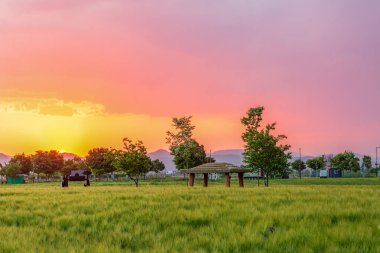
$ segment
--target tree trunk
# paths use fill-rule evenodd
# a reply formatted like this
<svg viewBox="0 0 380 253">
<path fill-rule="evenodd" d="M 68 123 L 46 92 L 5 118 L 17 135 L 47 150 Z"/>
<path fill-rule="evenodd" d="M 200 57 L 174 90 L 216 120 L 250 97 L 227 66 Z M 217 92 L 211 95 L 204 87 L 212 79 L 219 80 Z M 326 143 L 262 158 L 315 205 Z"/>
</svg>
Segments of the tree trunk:
<svg viewBox="0 0 380 253">
<path fill-rule="evenodd" d="M 299 171 L 299 176 L 301 180 L 302 175 L 300 174 L 303 172 Z"/>
</svg>

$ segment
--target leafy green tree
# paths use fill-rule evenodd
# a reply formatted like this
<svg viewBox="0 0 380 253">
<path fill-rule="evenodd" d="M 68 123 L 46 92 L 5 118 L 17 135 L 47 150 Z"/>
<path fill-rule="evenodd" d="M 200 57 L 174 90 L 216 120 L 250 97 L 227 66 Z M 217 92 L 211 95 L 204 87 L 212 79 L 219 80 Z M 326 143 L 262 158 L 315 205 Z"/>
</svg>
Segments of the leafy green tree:
<svg viewBox="0 0 380 253">
<path fill-rule="evenodd" d="M 166 140 L 167 143 L 171 145 L 169 149 L 171 150 L 176 147 L 183 143 L 184 143 L 192 139 L 193 131 L 196 128 L 191 123 L 192 116 L 186 116 L 184 117 L 179 117 L 181 118 L 174 117 L 172 120 L 172 125 L 177 131 L 176 133 L 169 131 L 167 131 L 167 135 Z"/>
<path fill-rule="evenodd" d="M 245 132 L 242 134 L 242 138 L 245 144 L 243 155 L 245 167 L 250 168 L 259 172 L 260 168 L 265 173 L 266 177 L 266 181 L 265 185 L 269 187 L 269 177 L 272 177 L 277 174 L 287 170 L 289 166 L 288 158 L 289 160 L 291 157 L 291 153 L 287 151 L 290 149 L 290 145 L 279 144 L 288 137 L 284 135 L 274 135 L 273 132 L 276 128 L 276 123 L 267 124 L 265 127 L 261 127 L 262 115 L 265 107 L 261 107 L 250 108 L 247 113 L 246 117 L 241 118 L 241 122 L 245 128 Z"/>
<path fill-rule="evenodd" d="M 21 165 L 21 169 L 20 174 L 29 174 L 29 172 L 33 170 L 33 166 L 32 162 L 31 157 L 26 155 L 23 153 L 21 154 L 17 154 L 11 158 L 10 162 L 17 162 Z"/>
<path fill-rule="evenodd" d="M 18 175 L 18 174 L 22 174 L 22 166 L 20 162 L 16 161 L 13 161 L 8 163 L 3 167 L 4 171 L 3 174 L 7 176 L 8 177 L 14 177 Z"/>
<path fill-rule="evenodd" d="M 163 171 L 165 168 L 165 166 L 163 162 L 158 159 L 153 160 L 151 161 L 152 165 L 151 171 L 153 171 L 157 173 Z"/>
<path fill-rule="evenodd" d="M 134 143 L 128 138 L 123 138 L 124 146 L 124 150 L 116 153 L 118 155 L 112 164 L 120 171 L 124 172 L 129 178 L 135 182 L 136 187 L 138 187 L 139 181 L 146 173 L 152 170 L 152 163 L 151 159 L 147 156 L 147 152 L 145 147 L 141 141 Z"/>
<path fill-rule="evenodd" d="M 172 126 L 178 131 L 174 133 L 167 130 L 167 143 L 170 144 L 169 149 L 171 153 L 174 157 L 173 160 L 178 170 L 186 169 L 200 165 L 207 162 L 204 146 L 199 144 L 196 140 L 192 138 L 193 133 L 191 132 L 196 128 L 191 123 L 191 116 L 187 116 L 189 117 L 173 118 L 172 122 Z"/>
<path fill-rule="evenodd" d="M 366 168 L 367 171 L 371 171 L 372 167 L 372 161 L 371 156 L 365 155 L 364 156 L 362 161 L 364 168 Z"/>
<path fill-rule="evenodd" d="M 116 151 L 111 149 L 100 147 L 102 148 L 97 148 L 91 149 L 86 157 L 86 163 L 92 172 L 94 174 L 98 176 L 109 174 L 116 171 L 116 167 L 113 164 L 115 157 L 114 155 Z"/>
<path fill-rule="evenodd" d="M 325 158 L 324 156 L 320 156 L 320 157 L 313 158 L 306 161 L 306 166 L 313 170 L 317 173 L 321 170 L 325 168 L 326 164 Z"/>
<path fill-rule="evenodd" d="M 340 153 L 335 156 L 331 159 L 331 165 L 341 171 L 348 171 L 352 172 L 353 171 L 355 172 L 360 170 L 359 159 L 360 158 L 357 158 L 353 152 L 349 151 L 345 151 L 344 153 Z"/>
<path fill-rule="evenodd" d="M 301 179 L 302 171 L 306 169 L 306 167 L 305 163 L 301 160 L 295 160 L 295 161 L 291 163 L 291 165 L 292 169 L 298 172 L 299 174 L 300 179 Z"/>
<path fill-rule="evenodd" d="M 180 170 L 185 169 L 191 168 L 202 164 L 207 163 L 207 159 L 205 149 L 204 151 L 204 146 L 199 144 L 196 140 L 191 139 L 181 144 L 174 149 L 174 157 L 173 161 L 176 166 L 176 168 Z"/>
</svg>

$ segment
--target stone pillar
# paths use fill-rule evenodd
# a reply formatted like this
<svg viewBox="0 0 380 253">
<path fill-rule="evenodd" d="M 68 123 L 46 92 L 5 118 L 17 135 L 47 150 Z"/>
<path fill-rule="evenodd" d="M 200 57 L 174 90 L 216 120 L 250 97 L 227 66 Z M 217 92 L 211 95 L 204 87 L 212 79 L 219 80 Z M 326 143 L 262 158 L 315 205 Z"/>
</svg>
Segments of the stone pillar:
<svg viewBox="0 0 380 253">
<path fill-rule="evenodd" d="M 229 173 L 225 173 L 225 185 L 226 187 L 230 187 L 230 181 L 231 177 Z"/>
<path fill-rule="evenodd" d="M 240 172 L 238 173 L 239 187 L 244 187 L 244 181 L 243 183 L 244 177 L 244 173 L 242 172 Z"/>
<path fill-rule="evenodd" d="M 190 173 L 189 178 L 189 186 L 191 187 L 195 186 L 194 185 L 195 174 L 194 173 Z"/>
<path fill-rule="evenodd" d="M 203 186 L 206 187 L 208 186 L 208 173 L 204 173 L 204 179 Z"/>
</svg>

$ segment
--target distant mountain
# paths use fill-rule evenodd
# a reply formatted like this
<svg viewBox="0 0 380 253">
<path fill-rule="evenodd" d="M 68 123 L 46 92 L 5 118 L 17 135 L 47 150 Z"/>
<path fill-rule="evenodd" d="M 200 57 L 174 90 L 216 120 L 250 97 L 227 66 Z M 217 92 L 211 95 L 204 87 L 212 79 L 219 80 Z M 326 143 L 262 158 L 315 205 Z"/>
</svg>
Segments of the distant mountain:
<svg viewBox="0 0 380 253">
<path fill-rule="evenodd" d="M 241 165 L 242 163 L 242 150 L 236 149 L 233 149 L 229 150 L 223 150 L 217 151 L 212 153 L 212 157 L 217 161 L 215 162 L 224 162 L 231 163 L 237 165 Z M 152 159 L 158 159 L 162 161 L 165 165 L 165 171 L 176 171 L 176 169 L 175 165 L 172 160 L 173 160 L 173 156 L 172 155 L 171 156 L 169 151 L 161 149 L 160 149 L 156 151 L 148 154 L 148 156 Z"/>
<path fill-rule="evenodd" d="M 317 157 L 318 156 L 305 155 L 301 154 L 301 160 L 305 162 L 310 159 Z M 292 159 L 289 160 L 292 162 L 296 160 L 299 160 L 300 154 L 298 153 L 292 153 Z"/>
<path fill-rule="evenodd" d="M 224 162 L 229 163 L 240 166 L 241 165 L 243 164 L 243 158 L 242 156 L 243 150 L 239 149 L 230 149 L 228 150 L 222 150 L 213 152 L 211 156 L 217 161 L 215 162 Z"/>
<path fill-rule="evenodd" d="M 149 157 L 154 160 L 155 159 L 157 159 L 161 161 L 165 164 L 165 172 L 172 171 L 176 171 L 176 169 L 175 165 L 172 161 L 173 158 L 171 154 L 166 150 L 160 149 L 158 150 L 148 154 Z"/>
<path fill-rule="evenodd" d="M 4 164 L 5 163 L 9 162 L 9 161 L 11 158 L 11 156 L 6 155 L 2 153 L 0 153 L 0 163 Z"/>
</svg>

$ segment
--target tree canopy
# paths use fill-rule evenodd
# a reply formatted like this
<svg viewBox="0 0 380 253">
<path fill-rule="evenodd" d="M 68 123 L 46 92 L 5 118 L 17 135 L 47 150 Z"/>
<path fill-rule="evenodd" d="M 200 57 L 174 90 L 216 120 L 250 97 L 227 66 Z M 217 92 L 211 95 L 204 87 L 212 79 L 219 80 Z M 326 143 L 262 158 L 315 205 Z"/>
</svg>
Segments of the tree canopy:
<svg viewBox="0 0 380 253">
<path fill-rule="evenodd" d="M 290 149 L 290 145 L 282 144 L 280 143 L 287 138 L 285 135 L 276 135 L 272 133 L 276 128 L 276 123 L 267 124 L 265 127 L 261 127 L 263 110 L 264 112 L 264 107 L 259 106 L 248 110 L 247 115 L 241 119 L 241 123 L 245 126 L 245 131 L 242 135 L 242 138 L 245 143 L 243 155 L 245 167 L 258 171 L 261 169 L 266 174 L 266 187 L 269 183 L 269 177 L 273 176 L 276 174 L 286 171 L 289 166 L 288 158 L 289 160 L 291 157 L 291 153 L 287 151 Z"/>
<path fill-rule="evenodd" d="M 363 160 L 362 160 L 364 168 L 366 168 L 367 171 L 370 171 L 372 168 L 372 160 L 371 156 L 365 155 L 364 154 Z"/>
<path fill-rule="evenodd" d="M 46 176 L 50 176 L 57 172 L 61 171 L 62 170 L 64 166 L 64 162 L 63 155 L 59 153 L 59 152 L 55 150 L 47 151 L 42 151 L 40 150 L 35 153 L 32 157 L 33 167 L 34 172 L 38 174 L 38 175 L 42 173 L 46 175 Z"/>
<path fill-rule="evenodd" d="M 10 177 L 14 177 L 18 175 L 18 174 L 22 174 L 22 166 L 20 162 L 18 161 L 11 161 L 4 166 L 2 166 L 2 174 L 7 176 Z"/>
<path fill-rule="evenodd" d="M 22 174 L 29 174 L 29 172 L 33 170 L 33 166 L 31 157 L 26 155 L 23 153 L 21 154 L 17 154 L 11 158 L 10 162 L 17 162 L 19 163 L 21 167 L 20 172 Z"/>
<path fill-rule="evenodd" d="M 326 161 L 324 156 L 319 156 L 321 157 L 317 157 L 307 160 L 306 163 L 307 167 L 315 171 L 318 171 L 324 169 L 326 165 Z"/>
<path fill-rule="evenodd" d="M 299 176 L 301 179 L 302 171 L 306 169 L 306 167 L 305 163 L 301 160 L 298 159 L 298 160 L 293 161 L 291 164 L 292 169 L 298 172 L 299 174 Z"/>
<path fill-rule="evenodd" d="M 163 162 L 158 159 L 153 160 L 151 161 L 152 165 L 152 171 L 156 172 L 157 173 L 158 173 L 164 170 L 165 168 L 165 166 Z"/>
<path fill-rule="evenodd" d="M 178 131 L 173 133 L 174 132 L 167 131 L 167 143 L 170 144 L 169 149 L 172 155 L 174 156 L 173 161 L 177 169 L 181 170 L 191 168 L 203 164 L 207 162 L 206 153 L 204 149 L 204 146 L 199 144 L 196 140 L 192 138 L 193 133 L 191 132 L 196 128 L 191 123 L 191 116 L 186 117 L 176 118 L 172 118 L 172 126 Z"/>
<path fill-rule="evenodd" d="M 349 151 L 345 151 L 344 153 L 340 153 L 335 156 L 331 159 L 331 165 L 341 171 L 352 171 L 356 172 L 356 171 L 360 170 L 359 159 L 360 158 L 357 158 L 353 152 Z"/>
<path fill-rule="evenodd" d="M 110 149 L 101 147 L 99 148 L 94 148 L 89 151 L 86 157 L 86 163 L 91 172 L 97 176 L 99 176 L 111 173 L 117 170 L 113 163 L 115 156 L 115 152 L 117 151 Z"/>
<path fill-rule="evenodd" d="M 139 183 L 140 178 L 153 169 L 152 160 L 147 156 L 147 152 L 145 147 L 142 141 L 133 142 L 128 138 L 123 138 L 124 146 L 124 150 L 117 152 L 117 156 L 113 162 L 113 165 L 120 171 L 124 172 L 129 178 L 135 182 L 137 188 Z"/>
</svg>

